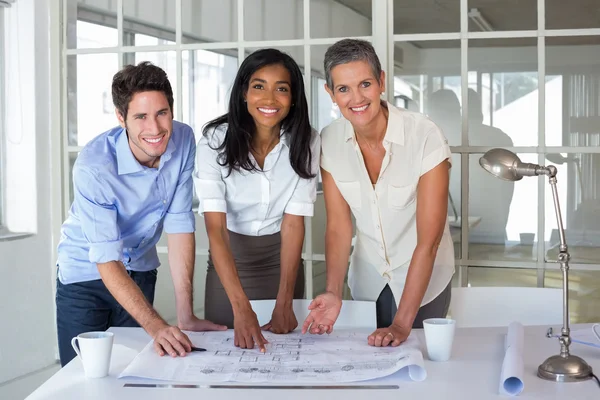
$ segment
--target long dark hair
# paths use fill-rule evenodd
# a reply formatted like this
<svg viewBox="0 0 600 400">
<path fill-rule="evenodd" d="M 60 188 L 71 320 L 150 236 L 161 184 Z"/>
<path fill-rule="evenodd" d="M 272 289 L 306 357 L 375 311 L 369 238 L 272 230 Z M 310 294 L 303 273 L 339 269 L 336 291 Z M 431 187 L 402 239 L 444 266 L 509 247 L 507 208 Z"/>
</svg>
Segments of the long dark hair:
<svg viewBox="0 0 600 400">
<path fill-rule="evenodd" d="M 234 170 L 258 171 L 257 167 L 251 162 L 249 155 L 256 129 L 255 123 L 247 108 L 244 97 L 248 89 L 251 76 L 259 69 L 270 65 L 281 64 L 289 71 L 291 79 L 292 106 L 288 114 L 281 123 L 281 127 L 290 137 L 290 163 L 294 171 L 302 178 L 308 179 L 315 176 L 311 170 L 312 157 L 319 156 L 311 154 L 310 145 L 312 133 L 308 115 L 308 107 L 305 94 L 302 74 L 298 65 L 290 56 L 276 49 L 261 49 L 250 54 L 243 62 L 239 69 L 233 84 L 227 113 L 207 123 L 203 128 L 203 134 L 208 137 L 209 133 L 222 124 L 228 123 L 224 141 L 215 149 L 220 152 L 218 162 L 222 166 L 228 166 L 229 174 Z"/>
</svg>

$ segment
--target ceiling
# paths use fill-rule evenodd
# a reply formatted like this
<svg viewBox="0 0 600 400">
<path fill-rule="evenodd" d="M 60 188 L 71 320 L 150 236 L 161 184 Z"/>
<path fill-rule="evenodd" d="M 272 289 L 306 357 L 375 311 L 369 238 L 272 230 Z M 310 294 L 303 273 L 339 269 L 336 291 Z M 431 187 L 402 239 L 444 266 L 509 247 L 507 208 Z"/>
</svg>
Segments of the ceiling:
<svg viewBox="0 0 600 400">
<path fill-rule="evenodd" d="M 460 0 L 394 0 L 394 34 L 404 34 L 460 32 Z M 495 31 L 520 30 L 537 30 L 537 0 L 469 0 L 468 4 L 469 10 L 476 8 Z M 600 28 L 600 0 L 546 0 L 546 29 L 567 29 Z M 518 46 L 519 40 L 525 45 L 530 45 L 532 38 L 506 40 L 500 39 L 470 41 L 469 46 Z M 600 36 L 552 38 L 552 45 L 600 44 Z M 370 19 L 372 12 L 372 0 L 336 0 Z M 449 41 L 431 41 L 412 43 L 419 47 L 426 48 L 436 48 L 459 47 L 460 42 L 456 40 Z M 481 32 L 480 28 L 470 18 L 469 23 L 469 31 Z"/>
</svg>

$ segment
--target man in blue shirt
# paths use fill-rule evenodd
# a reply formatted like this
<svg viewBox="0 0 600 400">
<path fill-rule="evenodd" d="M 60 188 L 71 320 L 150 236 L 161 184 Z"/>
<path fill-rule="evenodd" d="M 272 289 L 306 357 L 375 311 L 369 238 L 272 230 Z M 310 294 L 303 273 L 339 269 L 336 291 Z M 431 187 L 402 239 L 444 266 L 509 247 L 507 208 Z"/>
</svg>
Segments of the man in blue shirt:
<svg viewBox="0 0 600 400">
<path fill-rule="evenodd" d="M 127 66 L 113 77 L 112 95 L 120 125 L 96 137 L 83 148 L 73 167 L 74 201 L 63 227 L 58 249 L 57 312 L 57 324 L 61 365 L 66 365 L 75 355 L 70 343 L 72 338 L 83 332 L 105 330 L 112 326 L 141 326 L 154 338 L 154 347 L 160 355 L 183 356 L 191 350 L 191 341 L 182 331 L 223 330 L 227 328 L 198 318 L 193 313 L 192 285 L 195 259 L 195 219 L 192 209 L 193 184 L 192 179 L 195 157 L 195 142 L 192 128 L 173 120 L 173 93 L 165 71 L 149 63 L 142 63 L 136 66 Z M 168 251 L 177 304 L 178 326 L 169 326 L 152 306 L 159 262 L 156 247 L 164 227 L 168 237 Z"/>
</svg>

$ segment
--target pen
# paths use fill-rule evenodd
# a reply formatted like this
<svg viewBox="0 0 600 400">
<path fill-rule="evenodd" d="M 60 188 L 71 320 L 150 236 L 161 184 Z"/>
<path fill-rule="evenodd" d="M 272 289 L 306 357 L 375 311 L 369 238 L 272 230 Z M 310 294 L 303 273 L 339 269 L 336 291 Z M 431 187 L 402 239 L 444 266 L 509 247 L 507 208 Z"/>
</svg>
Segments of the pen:
<svg viewBox="0 0 600 400">
<path fill-rule="evenodd" d="M 196 347 L 192 346 L 191 348 L 191 352 L 201 352 L 208 351 L 204 348 Z"/>
</svg>

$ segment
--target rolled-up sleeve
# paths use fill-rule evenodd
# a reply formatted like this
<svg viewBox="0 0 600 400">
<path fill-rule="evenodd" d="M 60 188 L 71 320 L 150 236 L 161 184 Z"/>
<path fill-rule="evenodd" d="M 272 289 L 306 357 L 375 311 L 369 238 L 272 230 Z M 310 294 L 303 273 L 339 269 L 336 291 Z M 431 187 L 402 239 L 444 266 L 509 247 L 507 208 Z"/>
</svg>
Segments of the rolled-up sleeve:
<svg viewBox="0 0 600 400">
<path fill-rule="evenodd" d="M 320 137 L 316 131 L 313 131 L 313 134 L 310 148 L 311 152 L 311 164 L 310 166 L 311 174 L 316 175 L 312 178 L 306 179 L 300 178 L 296 185 L 296 187 L 290 200 L 286 206 L 284 212 L 288 214 L 313 217 L 314 211 L 314 203 L 316 200 L 316 195 L 318 179 L 320 159 L 321 141 Z"/>
<path fill-rule="evenodd" d="M 450 164 L 451 162 L 451 151 L 447 141 L 440 129 L 435 127 L 428 131 L 425 142 L 420 174 L 421 176 L 428 172 L 447 159 Z"/>
<path fill-rule="evenodd" d="M 195 218 L 192 210 L 193 194 L 193 182 L 192 175 L 194 168 L 194 163 L 196 152 L 194 137 L 193 133 L 190 129 L 185 131 L 188 136 L 184 145 L 185 163 L 182 171 L 179 176 L 176 189 L 173 198 L 165 216 L 164 225 L 164 229 L 167 234 L 182 233 L 191 233 L 195 232 Z"/>
<path fill-rule="evenodd" d="M 204 134 L 199 141 L 197 149 L 194 178 L 196 193 L 199 200 L 199 214 L 202 215 L 206 212 L 218 212 L 227 213 L 226 194 L 226 188 L 225 183 L 221 174 L 221 167 L 218 162 L 219 153 L 216 149 L 218 144 L 213 140 L 209 140 Z"/>
<path fill-rule="evenodd" d="M 89 246 L 89 261 L 93 263 L 102 263 L 122 260 L 123 254 L 123 244 L 119 227 L 117 223 L 117 210 L 115 204 L 108 199 L 105 191 L 107 186 L 98 175 L 88 168 L 76 164 L 73 170 L 74 206 L 79 216 L 83 235 Z"/>
</svg>

